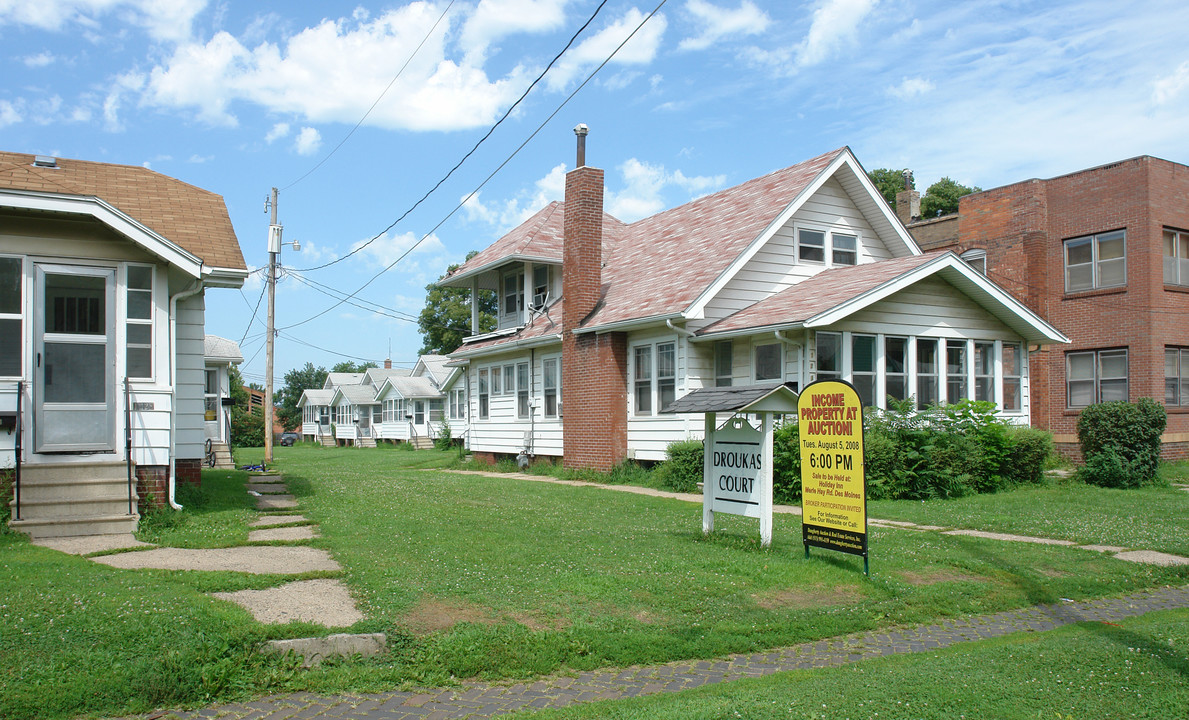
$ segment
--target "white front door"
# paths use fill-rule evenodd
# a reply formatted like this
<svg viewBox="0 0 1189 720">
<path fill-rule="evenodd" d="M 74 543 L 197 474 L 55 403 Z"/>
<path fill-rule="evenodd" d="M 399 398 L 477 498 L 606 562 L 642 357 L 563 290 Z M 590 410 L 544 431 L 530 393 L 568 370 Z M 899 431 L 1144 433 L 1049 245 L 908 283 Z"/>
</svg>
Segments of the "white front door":
<svg viewBox="0 0 1189 720">
<path fill-rule="evenodd" d="M 34 452 L 114 452 L 116 446 L 115 299 L 115 270 L 111 268 L 37 264 L 35 268 L 34 325 Z"/>
</svg>

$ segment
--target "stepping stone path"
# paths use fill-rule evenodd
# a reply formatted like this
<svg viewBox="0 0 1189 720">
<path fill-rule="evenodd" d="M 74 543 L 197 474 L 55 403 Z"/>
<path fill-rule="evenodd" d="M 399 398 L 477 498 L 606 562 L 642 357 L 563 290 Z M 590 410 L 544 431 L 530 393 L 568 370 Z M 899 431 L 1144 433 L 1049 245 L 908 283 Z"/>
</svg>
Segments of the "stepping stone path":
<svg viewBox="0 0 1189 720">
<path fill-rule="evenodd" d="M 270 528 L 251 531 L 248 537 L 249 542 L 282 541 L 298 541 L 312 539 L 318 536 L 313 526 L 297 526 L 295 527 L 288 527 Z"/>
</svg>

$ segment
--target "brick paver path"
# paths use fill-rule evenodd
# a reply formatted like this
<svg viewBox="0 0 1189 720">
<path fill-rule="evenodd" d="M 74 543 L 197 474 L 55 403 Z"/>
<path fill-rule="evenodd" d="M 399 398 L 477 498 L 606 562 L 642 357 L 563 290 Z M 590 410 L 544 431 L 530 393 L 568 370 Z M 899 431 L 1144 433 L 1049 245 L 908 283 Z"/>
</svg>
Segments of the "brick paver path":
<svg viewBox="0 0 1189 720">
<path fill-rule="evenodd" d="M 1157 610 L 1189 607 L 1189 586 L 1150 590 L 1119 598 L 1060 603 L 953 620 L 923 626 L 878 630 L 766 651 L 711 660 L 695 660 L 547 677 L 528 684 L 468 683 L 448 689 L 328 696 L 300 693 L 269 697 L 246 703 L 223 705 L 194 711 L 169 713 L 164 718 L 243 720 L 327 719 L 348 720 L 443 720 L 492 717 L 526 708 L 563 707 L 583 702 L 643 696 L 798 669 L 830 667 L 886 655 L 931 651 L 961 643 L 1004 636 L 1012 633 L 1049 630 L 1077 622 L 1094 621 L 1111 623 Z"/>
</svg>

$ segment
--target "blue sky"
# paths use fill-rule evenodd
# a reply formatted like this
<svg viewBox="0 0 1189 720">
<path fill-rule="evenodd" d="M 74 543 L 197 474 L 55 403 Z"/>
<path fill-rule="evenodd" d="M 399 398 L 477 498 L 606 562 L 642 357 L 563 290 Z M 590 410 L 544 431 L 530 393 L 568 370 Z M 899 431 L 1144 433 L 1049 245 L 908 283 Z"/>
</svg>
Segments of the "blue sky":
<svg viewBox="0 0 1189 720">
<path fill-rule="evenodd" d="M 608 211 L 628 222 L 847 144 L 866 167 L 911 167 L 921 190 L 944 175 L 983 188 L 1056 175 L 1143 154 L 1189 163 L 1189 3 L 840 0 L 765 2 L 758 0 L 668 0 L 652 17 L 656 2 L 608 1 L 541 82 L 455 173 L 393 227 L 482 138 L 599 7 L 595 0 L 485 0 L 402 3 L 216 2 L 205 0 L 0 0 L 0 149 L 145 166 L 223 195 L 250 268 L 266 265 L 266 194 L 276 185 L 285 239 L 302 243 L 301 253 L 285 248 L 281 262 L 292 270 L 278 286 L 276 378 L 307 361 L 328 367 L 346 358 L 411 365 L 421 344 L 414 322 L 429 284 L 470 250 L 484 247 L 561 193 L 563 173 L 574 165 L 574 125 L 589 124 L 588 163 L 606 169 Z M 248 380 L 263 381 L 263 305 L 252 320 L 263 285 L 258 273 L 239 291 L 208 292 L 207 332 L 242 341 Z M 369 282 L 354 305 L 338 305 L 316 287 L 354 292 Z M 304 270 L 339 259 L 378 234 L 380 238 L 329 268 Z M 420 240 L 404 259 L 378 274 Z"/>
</svg>

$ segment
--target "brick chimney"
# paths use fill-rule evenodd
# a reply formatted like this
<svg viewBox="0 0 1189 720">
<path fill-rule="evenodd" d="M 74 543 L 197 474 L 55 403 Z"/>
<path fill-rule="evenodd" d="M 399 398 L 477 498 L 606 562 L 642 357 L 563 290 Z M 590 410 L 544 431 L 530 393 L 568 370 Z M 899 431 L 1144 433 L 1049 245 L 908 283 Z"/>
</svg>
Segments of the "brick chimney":
<svg viewBox="0 0 1189 720">
<path fill-rule="evenodd" d="M 604 172 L 585 165 L 586 124 L 575 127 L 577 139 L 577 167 L 566 175 L 564 212 L 562 406 L 563 422 L 563 462 L 566 467 L 609 470 L 627 457 L 627 350 L 625 333 L 573 333 L 595 309 L 602 297 Z"/>
<path fill-rule="evenodd" d="M 920 193 L 912 188 L 912 173 L 906 169 L 903 174 L 904 180 L 904 187 L 896 194 L 896 213 L 901 222 L 906 225 L 920 218 Z"/>
<path fill-rule="evenodd" d="M 390 358 L 386 358 L 384 362 L 384 369 L 391 369 L 392 367 L 392 362 Z"/>
</svg>

